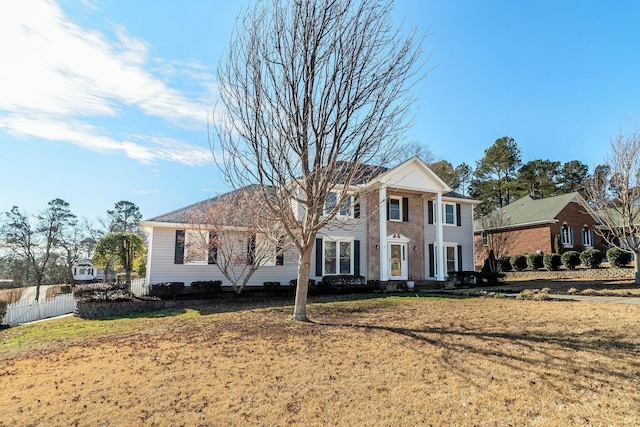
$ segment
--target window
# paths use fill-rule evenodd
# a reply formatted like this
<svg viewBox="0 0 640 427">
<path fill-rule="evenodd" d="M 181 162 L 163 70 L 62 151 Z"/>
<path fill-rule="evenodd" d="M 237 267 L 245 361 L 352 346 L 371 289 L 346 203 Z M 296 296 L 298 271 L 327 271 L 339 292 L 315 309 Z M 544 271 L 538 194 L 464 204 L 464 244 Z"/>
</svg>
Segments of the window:
<svg viewBox="0 0 640 427">
<path fill-rule="evenodd" d="M 482 231 L 484 232 L 481 232 L 481 238 L 482 246 L 488 246 L 488 234 L 486 231 Z"/>
<path fill-rule="evenodd" d="M 262 233 L 257 233 L 255 241 L 255 252 L 254 256 L 258 257 L 256 260 L 259 266 L 275 266 L 276 262 L 277 242 Z"/>
<path fill-rule="evenodd" d="M 456 217 L 455 212 L 455 206 L 456 205 L 447 203 L 445 204 L 444 205 L 444 214 L 445 224 L 448 224 L 455 225 L 455 221 Z"/>
<path fill-rule="evenodd" d="M 593 235 L 593 231 L 589 229 L 589 228 L 586 224 L 581 231 L 581 235 L 583 246 L 586 248 L 592 248 L 594 243 L 593 240 L 594 240 Z"/>
<path fill-rule="evenodd" d="M 446 267 L 445 276 L 450 272 L 455 271 L 459 271 L 461 268 L 461 259 L 459 259 L 461 247 L 456 244 L 458 243 L 446 242 L 444 244 L 444 259 Z M 439 250 L 434 241 L 433 247 L 433 253 L 430 252 L 430 262 L 433 268 L 430 268 L 430 276 L 435 277 L 437 269 L 437 251 Z"/>
<path fill-rule="evenodd" d="M 341 274 L 352 274 L 352 241 L 334 241 L 324 240 L 324 275 Z"/>
<path fill-rule="evenodd" d="M 561 237 L 561 242 L 564 247 L 573 247 L 574 240 L 573 235 L 573 230 L 565 221 L 561 227 L 560 231 Z"/>
<path fill-rule="evenodd" d="M 401 206 L 401 199 L 399 198 L 395 198 L 391 197 L 393 198 L 389 198 L 389 220 L 396 221 L 401 221 L 402 217 Z"/>
<path fill-rule="evenodd" d="M 455 271 L 457 270 L 456 265 L 457 265 L 456 252 L 456 247 L 452 246 L 446 246 L 445 249 L 445 256 L 447 269 L 446 272 L 450 272 Z"/>
<path fill-rule="evenodd" d="M 184 257 L 184 263 L 193 264 L 207 264 L 208 256 L 208 233 L 197 230 L 185 230 Z"/>
<path fill-rule="evenodd" d="M 352 208 L 354 195 L 348 195 L 345 199 L 340 205 L 337 214 L 338 217 L 353 217 L 353 212 Z M 337 205 L 340 193 L 332 191 L 327 194 L 325 201 L 325 206 L 324 211 L 325 215 L 330 214 Z"/>
<path fill-rule="evenodd" d="M 337 204 L 337 193 L 332 191 L 327 194 L 327 196 L 325 200 L 325 214 L 330 214 Z"/>
</svg>

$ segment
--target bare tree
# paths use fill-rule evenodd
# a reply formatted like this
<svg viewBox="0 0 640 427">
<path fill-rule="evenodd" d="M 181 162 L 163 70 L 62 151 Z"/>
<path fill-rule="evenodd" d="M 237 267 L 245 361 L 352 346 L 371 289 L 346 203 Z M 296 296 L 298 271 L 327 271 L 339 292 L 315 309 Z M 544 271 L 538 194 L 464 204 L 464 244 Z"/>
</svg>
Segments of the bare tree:
<svg viewBox="0 0 640 427">
<path fill-rule="evenodd" d="M 509 251 L 513 244 L 513 236 L 508 229 L 511 224 L 510 220 L 503 210 L 498 209 L 489 214 L 481 216 L 477 221 L 480 230 L 484 235 L 481 234 L 481 239 L 476 242 L 476 253 L 478 257 L 484 258 L 488 256 L 492 250 L 497 258 L 505 255 L 509 255 Z"/>
<path fill-rule="evenodd" d="M 285 232 L 281 221 L 271 220 L 257 213 L 256 204 L 260 204 L 259 187 L 249 186 L 215 198 L 190 215 L 189 222 L 193 225 L 192 238 L 185 245 L 185 256 L 187 261 L 193 252 L 195 259 L 201 259 L 204 252 L 208 253 L 208 262 L 216 265 L 227 280 L 231 283 L 235 293 L 240 294 L 256 271 L 263 266 L 282 265 L 286 246 L 284 236 Z M 248 204 L 253 204 L 254 209 L 247 209 Z"/>
<path fill-rule="evenodd" d="M 61 238 L 65 231 L 75 224 L 76 216 L 70 211 L 68 203 L 61 199 L 54 199 L 48 203 L 48 207 L 35 217 L 36 221 L 32 224 L 28 215 L 20 211 L 18 207 L 14 206 L 11 211 L 5 212 L 5 217 L 0 229 L 3 244 L 17 257 L 23 259 L 33 272 L 36 288 L 36 300 L 39 300 L 40 287 L 45 278 L 47 266 L 57 257 L 56 250 L 60 244 Z"/>
<path fill-rule="evenodd" d="M 237 22 L 225 61 L 221 62 L 218 72 L 222 108 L 216 130 L 222 148 L 223 172 L 232 187 L 239 188 L 253 182 L 260 187 L 259 196 L 264 203 L 263 216 L 282 222 L 285 232 L 300 254 L 293 320 L 307 321 L 306 308 L 310 262 L 316 234 L 334 219 L 353 194 L 349 192 L 372 171 L 366 164 L 381 165 L 388 158 L 408 125 L 408 115 L 413 99 L 409 91 L 419 78 L 422 37 L 413 31 L 406 38 L 392 26 L 391 3 L 368 0 L 272 0 L 258 3 L 244 12 Z M 337 200 L 331 209 L 325 211 L 324 203 L 329 193 L 338 189 Z"/>
<path fill-rule="evenodd" d="M 610 153 L 606 158 L 604 164 L 600 165 L 585 186 L 585 197 L 600 219 L 604 226 L 595 230 L 606 242 L 621 249 L 635 254 L 635 283 L 640 285 L 640 134 L 637 129 L 630 131 L 628 122 L 626 130 L 621 129 L 617 136 L 610 140 Z"/>
</svg>

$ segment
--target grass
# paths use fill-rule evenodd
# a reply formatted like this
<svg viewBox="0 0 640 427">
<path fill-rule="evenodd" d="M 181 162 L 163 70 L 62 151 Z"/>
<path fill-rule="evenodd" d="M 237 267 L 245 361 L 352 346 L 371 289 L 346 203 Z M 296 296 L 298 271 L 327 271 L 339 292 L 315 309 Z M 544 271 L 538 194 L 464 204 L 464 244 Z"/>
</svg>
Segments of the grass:
<svg viewBox="0 0 640 427">
<path fill-rule="evenodd" d="M 595 280 L 573 279 L 558 279 L 554 280 L 541 279 L 537 280 L 511 280 L 503 285 L 490 288 L 498 292 L 517 293 L 528 289 L 532 290 L 546 288 L 550 294 L 582 294 L 606 296 L 621 296 L 640 297 L 640 286 L 635 284 L 633 280 Z"/>
<path fill-rule="evenodd" d="M 315 323 L 305 324 L 290 322 L 291 306 L 239 306 L 233 311 L 210 306 L 101 321 L 67 318 L 0 331 L 0 408 L 4 408 L 0 426 L 19 425 L 223 425 L 228 426 L 343 425 L 486 425 L 640 425 L 640 335 L 640 307 L 613 303 L 529 301 L 479 298 L 438 298 L 392 297 L 351 299 L 342 297 L 310 304 L 308 313 Z"/>
</svg>

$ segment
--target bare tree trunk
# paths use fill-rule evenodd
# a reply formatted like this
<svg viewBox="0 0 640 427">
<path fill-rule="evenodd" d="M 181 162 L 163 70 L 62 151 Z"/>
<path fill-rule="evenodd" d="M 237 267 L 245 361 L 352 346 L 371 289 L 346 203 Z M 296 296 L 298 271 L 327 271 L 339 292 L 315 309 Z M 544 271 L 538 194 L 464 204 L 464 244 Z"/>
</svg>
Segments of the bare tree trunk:
<svg viewBox="0 0 640 427">
<path fill-rule="evenodd" d="M 306 312 L 307 304 L 310 269 L 310 262 L 313 246 L 308 246 L 299 258 L 297 282 L 294 310 L 292 320 L 297 321 L 309 322 Z"/>
<path fill-rule="evenodd" d="M 635 273 L 635 284 L 640 284 L 640 246 L 635 252 L 635 260 L 634 265 L 635 265 L 634 269 Z"/>
</svg>

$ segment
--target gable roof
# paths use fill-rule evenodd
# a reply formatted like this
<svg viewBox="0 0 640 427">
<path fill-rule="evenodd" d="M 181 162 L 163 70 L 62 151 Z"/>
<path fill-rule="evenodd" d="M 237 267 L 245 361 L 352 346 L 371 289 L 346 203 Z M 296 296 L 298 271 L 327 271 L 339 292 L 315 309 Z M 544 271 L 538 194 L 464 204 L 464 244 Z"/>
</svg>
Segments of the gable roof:
<svg viewBox="0 0 640 427">
<path fill-rule="evenodd" d="M 576 192 L 545 198 L 532 197 L 528 195 L 519 199 L 489 215 L 503 215 L 507 223 L 502 227 L 498 226 L 494 228 L 517 227 L 536 224 L 553 223 L 558 221 L 557 217 L 560 213 L 569 203 L 574 202 L 579 203 L 585 207 L 589 213 L 593 216 L 584 199 Z M 474 231 L 481 231 L 485 229 L 482 220 L 474 220 Z M 593 217 L 598 222 L 597 218 Z"/>
<path fill-rule="evenodd" d="M 175 210 L 167 213 L 144 220 L 143 223 L 154 222 L 177 224 L 187 224 L 191 222 L 203 222 L 205 213 L 207 209 L 212 207 L 217 203 L 229 200 L 235 203 L 239 203 L 240 198 L 235 196 L 247 191 L 257 191 L 260 187 L 256 184 L 247 186 L 219 195 Z M 243 210 L 239 207 L 239 213 Z"/>
</svg>

